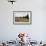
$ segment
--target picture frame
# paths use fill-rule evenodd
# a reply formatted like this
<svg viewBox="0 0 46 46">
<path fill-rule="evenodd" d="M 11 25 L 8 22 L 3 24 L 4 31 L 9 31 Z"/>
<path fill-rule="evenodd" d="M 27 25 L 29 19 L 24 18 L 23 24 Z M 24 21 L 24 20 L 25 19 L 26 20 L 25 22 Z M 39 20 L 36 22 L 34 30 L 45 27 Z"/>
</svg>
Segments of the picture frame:
<svg viewBox="0 0 46 46">
<path fill-rule="evenodd" d="M 22 25 L 25 24 L 23 25 L 32 24 L 32 11 L 13 11 L 13 24 L 18 25 Z"/>
</svg>

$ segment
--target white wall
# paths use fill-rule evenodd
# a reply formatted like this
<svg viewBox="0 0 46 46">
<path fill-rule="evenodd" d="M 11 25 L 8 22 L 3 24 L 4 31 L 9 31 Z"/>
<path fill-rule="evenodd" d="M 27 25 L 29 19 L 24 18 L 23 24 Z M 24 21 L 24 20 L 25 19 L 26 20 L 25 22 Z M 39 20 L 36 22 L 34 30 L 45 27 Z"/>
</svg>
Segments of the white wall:
<svg viewBox="0 0 46 46">
<path fill-rule="evenodd" d="M 40 41 L 41 40 L 46 40 L 46 36 L 45 38 L 46 32 L 45 34 L 46 30 L 45 32 L 46 28 L 45 28 L 46 26 L 45 23 L 46 25 L 45 18 L 46 20 L 45 16 L 46 18 L 45 14 L 46 15 L 45 13 L 44 15 L 45 11 L 43 6 L 45 5 L 43 2 L 43 0 L 17 0 L 16 3 L 15 2 L 13 6 L 10 2 L 7 2 L 7 0 L 0 0 L 0 40 L 8 40 L 15 39 L 16 38 L 18 33 L 21 32 L 25 32 L 31 34 L 31 38 L 34 40 Z M 24 10 L 28 11 L 32 11 L 32 25 L 14 25 L 13 22 L 13 12 L 11 11 L 26 11 Z"/>
</svg>

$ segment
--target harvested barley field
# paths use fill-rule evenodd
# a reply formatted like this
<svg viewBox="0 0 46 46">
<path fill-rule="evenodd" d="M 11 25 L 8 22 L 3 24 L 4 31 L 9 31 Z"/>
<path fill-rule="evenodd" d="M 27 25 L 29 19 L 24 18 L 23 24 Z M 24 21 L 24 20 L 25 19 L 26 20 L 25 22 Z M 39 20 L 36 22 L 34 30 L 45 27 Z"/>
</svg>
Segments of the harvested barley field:
<svg viewBox="0 0 46 46">
<path fill-rule="evenodd" d="M 15 17 L 15 21 L 18 22 L 29 22 L 29 19 L 21 17 Z"/>
</svg>

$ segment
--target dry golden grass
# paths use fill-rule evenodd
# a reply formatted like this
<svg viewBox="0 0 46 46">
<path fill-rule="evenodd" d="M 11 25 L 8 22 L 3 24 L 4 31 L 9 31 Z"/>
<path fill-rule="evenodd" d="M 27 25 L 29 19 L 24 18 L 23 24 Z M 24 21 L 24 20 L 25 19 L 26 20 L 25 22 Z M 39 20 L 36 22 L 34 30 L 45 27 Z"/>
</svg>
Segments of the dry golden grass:
<svg viewBox="0 0 46 46">
<path fill-rule="evenodd" d="M 29 19 L 21 17 L 15 17 L 15 21 L 18 22 L 29 22 Z"/>
</svg>

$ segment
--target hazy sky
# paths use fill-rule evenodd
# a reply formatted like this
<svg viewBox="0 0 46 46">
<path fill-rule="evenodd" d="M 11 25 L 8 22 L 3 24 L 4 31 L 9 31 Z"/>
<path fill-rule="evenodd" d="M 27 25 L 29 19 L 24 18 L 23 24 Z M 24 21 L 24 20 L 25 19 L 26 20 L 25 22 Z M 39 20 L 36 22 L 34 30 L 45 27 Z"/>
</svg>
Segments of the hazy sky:
<svg viewBox="0 0 46 46">
<path fill-rule="evenodd" d="M 22 16 L 20 17 L 25 16 L 28 14 L 26 13 L 21 12 L 13 14 L 17 17 L 18 17 Z"/>
<path fill-rule="evenodd" d="M 22 16 L 20 17 L 25 16 L 26 16 L 28 13 L 30 17 L 31 16 L 30 12 L 14 12 L 14 16 L 18 17 Z"/>
</svg>

